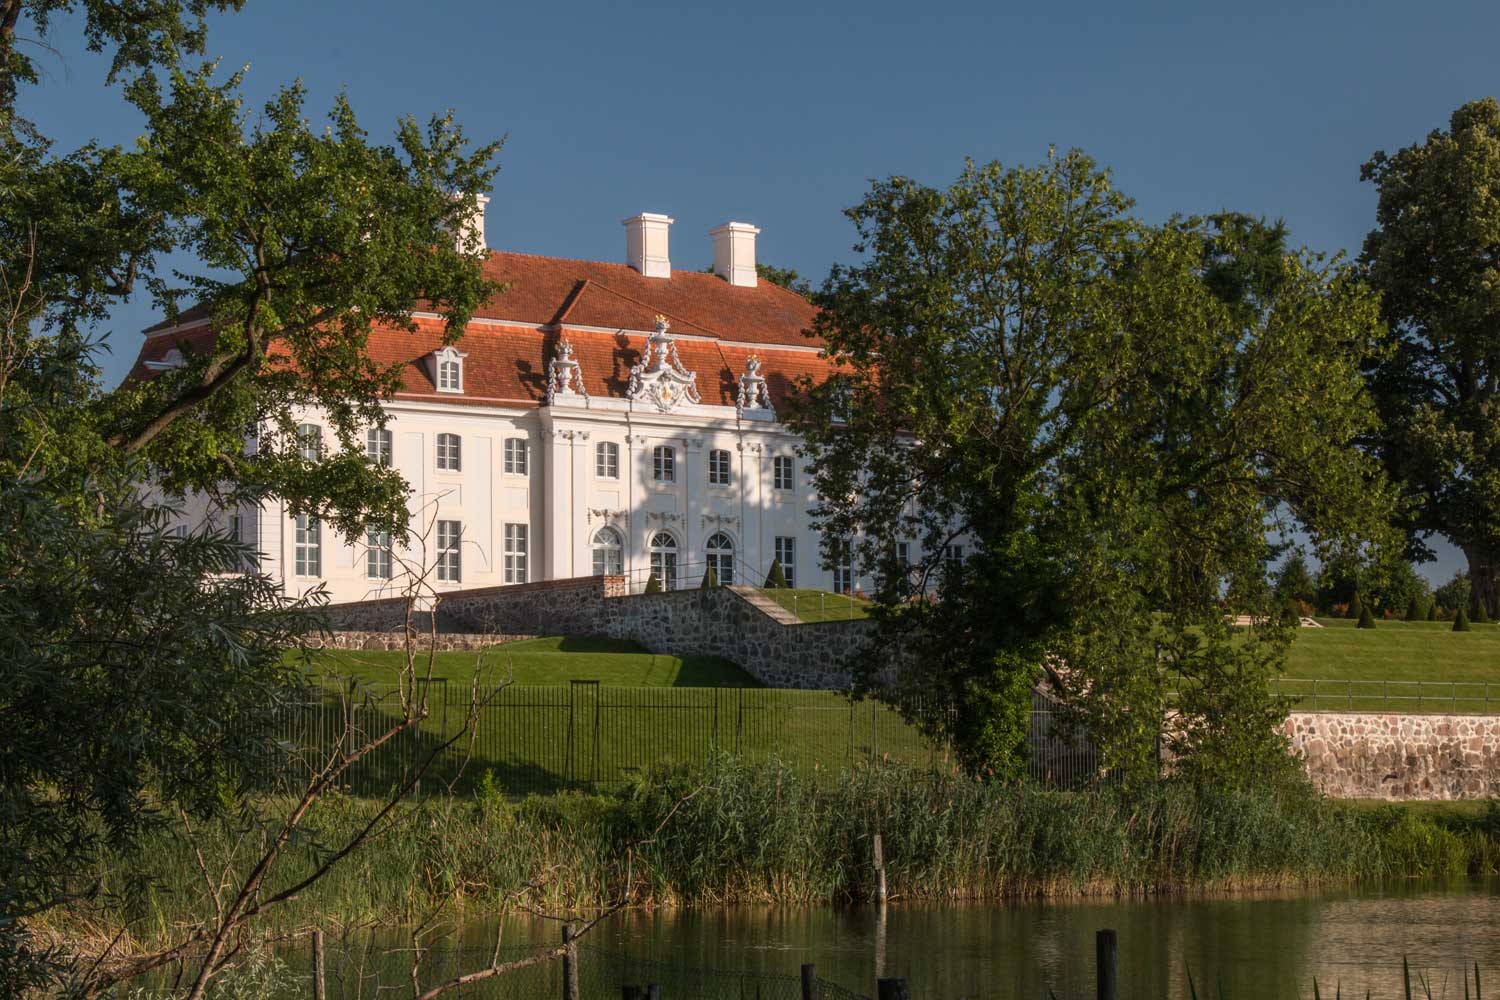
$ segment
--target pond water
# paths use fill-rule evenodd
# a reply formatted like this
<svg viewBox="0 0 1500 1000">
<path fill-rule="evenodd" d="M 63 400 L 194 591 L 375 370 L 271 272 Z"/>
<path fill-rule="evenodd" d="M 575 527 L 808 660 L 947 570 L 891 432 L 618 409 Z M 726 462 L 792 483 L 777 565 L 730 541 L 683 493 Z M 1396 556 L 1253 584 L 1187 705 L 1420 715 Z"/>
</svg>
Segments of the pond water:
<svg viewBox="0 0 1500 1000">
<path fill-rule="evenodd" d="M 1410 961 L 1416 995 L 1425 996 L 1420 975 L 1436 997 L 1464 997 L 1463 970 L 1477 962 L 1500 996 L 1500 879 L 1435 884 L 1410 882 L 1328 891 L 1223 898 L 937 906 L 892 904 L 881 917 L 875 908 L 733 908 L 724 910 L 619 914 L 595 928 L 580 959 L 587 995 L 620 995 L 589 968 L 627 956 L 651 962 L 635 969 L 638 980 L 660 979 L 663 1000 L 699 991 L 679 975 L 683 970 L 706 969 L 796 974 L 802 962 L 815 962 L 819 977 L 873 997 L 877 975 L 906 977 L 914 1000 L 1094 997 L 1094 932 L 1111 927 L 1118 935 L 1122 998 L 1189 998 L 1189 973 L 1203 998 L 1311 997 L 1314 976 L 1324 996 L 1401 997 L 1403 955 Z M 429 971 L 434 979 L 483 964 L 481 952 L 497 930 L 494 923 L 470 925 L 437 947 Z M 501 929 L 506 947 L 557 942 L 557 924 L 530 919 L 507 921 Z M 466 996 L 558 996 L 553 975 L 504 989 L 466 992 Z M 744 978 L 710 995 L 756 997 L 756 978 Z M 785 996 L 784 984 L 766 979 L 760 997 Z M 379 943 L 396 948 L 397 936 Z"/>
</svg>

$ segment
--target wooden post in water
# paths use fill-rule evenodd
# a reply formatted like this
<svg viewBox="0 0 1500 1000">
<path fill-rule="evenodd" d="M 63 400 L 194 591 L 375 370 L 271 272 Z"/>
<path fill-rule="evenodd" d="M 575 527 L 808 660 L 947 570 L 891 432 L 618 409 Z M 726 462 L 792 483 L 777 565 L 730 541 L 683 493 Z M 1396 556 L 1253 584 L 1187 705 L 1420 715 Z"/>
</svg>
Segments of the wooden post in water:
<svg viewBox="0 0 1500 1000">
<path fill-rule="evenodd" d="M 881 834 L 877 833 L 873 839 L 873 856 L 875 879 L 875 890 L 877 903 L 884 906 L 887 896 L 886 881 L 883 863 L 883 842 Z"/>
<path fill-rule="evenodd" d="M 909 995 L 905 978 L 882 978 L 877 981 L 877 1000 L 909 1000 Z"/>
<path fill-rule="evenodd" d="M 312 936 L 313 982 L 313 994 L 314 1000 L 325 1000 L 325 957 L 323 931 L 314 929 Z"/>
<path fill-rule="evenodd" d="M 563 1000 L 579 1000 L 579 987 L 577 961 L 577 947 L 573 940 L 574 934 L 572 926 L 565 924 L 562 929 L 562 935 L 565 948 L 563 959 Z"/>
<path fill-rule="evenodd" d="M 810 963 L 801 964 L 801 994 L 802 1000 L 817 1000 L 817 993 L 815 969 L 815 965 Z"/>
<path fill-rule="evenodd" d="M 1097 931 L 1096 940 L 1096 958 L 1097 1000 L 1118 1000 L 1117 953 L 1117 936 L 1115 931 L 1111 929 Z"/>
</svg>

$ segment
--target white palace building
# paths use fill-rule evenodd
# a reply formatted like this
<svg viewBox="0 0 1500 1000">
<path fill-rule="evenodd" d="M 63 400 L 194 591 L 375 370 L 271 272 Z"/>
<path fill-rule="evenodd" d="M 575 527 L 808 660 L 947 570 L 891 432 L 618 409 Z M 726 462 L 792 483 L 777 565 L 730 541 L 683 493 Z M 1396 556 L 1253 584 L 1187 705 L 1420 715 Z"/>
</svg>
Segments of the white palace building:
<svg viewBox="0 0 1500 1000">
<path fill-rule="evenodd" d="M 419 331 L 375 330 L 369 347 L 378 360 L 404 363 L 404 385 L 387 406 L 388 426 L 367 431 L 366 454 L 399 470 L 411 488 L 412 532 L 407 539 L 338 537 L 314 517 L 289 517 L 277 504 L 230 514 L 232 527 L 261 552 L 260 567 L 294 594 L 321 583 L 334 603 L 405 593 L 414 566 L 440 591 L 601 574 L 623 575 L 636 591 L 654 574 L 665 588 L 697 586 L 710 565 L 721 583 L 762 584 L 775 558 L 793 586 L 848 590 L 857 585 L 847 567 L 824 568 L 808 512 L 814 499 L 797 438 L 777 418 L 801 377 L 822 380 L 831 370 L 820 341 L 807 335 L 815 310 L 801 295 L 756 278 L 756 227 L 732 221 L 712 230 L 714 273 L 673 271 L 669 251 L 670 217 L 645 213 L 626 220 L 626 263 L 604 263 L 490 251 L 489 276 L 510 286 L 479 311 L 455 346 L 443 347 L 441 318 L 419 313 Z M 148 378 L 212 335 L 202 320 L 148 330 L 133 376 Z M 301 419 L 302 440 L 310 452 L 334 441 L 313 413 Z M 185 521 L 208 516 L 201 505 L 187 505 Z"/>
</svg>

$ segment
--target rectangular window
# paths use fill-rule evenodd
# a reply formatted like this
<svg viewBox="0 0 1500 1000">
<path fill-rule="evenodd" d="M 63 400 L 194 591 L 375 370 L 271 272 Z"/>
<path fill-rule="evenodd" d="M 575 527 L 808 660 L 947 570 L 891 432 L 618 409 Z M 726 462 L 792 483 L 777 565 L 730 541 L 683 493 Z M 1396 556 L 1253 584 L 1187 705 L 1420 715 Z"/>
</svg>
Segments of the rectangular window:
<svg viewBox="0 0 1500 1000">
<path fill-rule="evenodd" d="M 295 575 L 305 577 L 321 577 L 321 526 L 318 517 L 307 515 L 297 515 L 295 525 Z"/>
<path fill-rule="evenodd" d="M 439 471 L 461 471 L 461 439 L 459 435 L 448 433 L 439 433 L 436 438 L 436 466 Z"/>
<path fill-rule="evenodd" d="M 596 477 L 606 479 L 619 479 L 619 448 L 617 444 L 612 442 L 601 442 L 596 445 Z"/>
<path fill-rule="evenodd" d="M 788 587 L 796 587 L 796 539 L 792 537 L 783 537 L 779 536 L 774 538 L 774 557 L 780 564 Z"/>
<path fill-rule="evenodd" d="M 709 485 L 728 486 L 731 481 L 731 458 L 729 450 L 715 449 L 709 452 L 708 477 Z"/>
<path fill-rule="evenodd" d="M 250 545 L 255 540 L 251 537 L 251 532 L 245 518 L 240 514 L 234 514 L 230 516 L 229 531 L 230 537 L 235 541 L 244 545 Z M 258 567 L 258 558 L 254 552 L 248 551 L 243 554 L 240 569 L 244 572 L 254 572 Z"/>
<path fill-rule="evenodd" d="M 442 582 L 461 582 L 461 557 L 462 527 L 461 522 L 454 520 L 438 520 L 436 524 L 437 540 L 437 579 Z"/>
<path fill-rule="evenodd" d="M 950 544 L 944 548 L 943 561 L 945 572 L 956 572 L 961 569 L 964 561 L 964 546 L 960 544 Z"/>
<path fill-rule="evenodd" d="M 675 449 L 669 446 L 658 446 L 653 449 L 653 480 L 662 483 L 675 483 Z"/>
<path fill-rule="evenodd" d="M 848 540 L 842 540 L 834 545 L 833 586 L 834 591 L 838 593 L 852 593 L 855 580 L 853 569 L 852 546 Z"/>
<path fill-rule="evenodd" d="M 504 462 L 503 466 L 505 474 L 520 475 L 528 475 L 528 443 L 526 439 L 520 438 L 506 438 L 504 446 Z"/>
<path fill-rule="evenodd" d="M 789 491 L 795 489 L 794 459 L 789 456 L 776 456 L 773 460 L 773 488 L 782 491 Z"/>
<path fill-rule="evenodd" d="M 299 457 L 307 461 L 318 461 L 322 458 L 323 446 L 322 428 L 318 425 L 312 424 L 299 424 L 297 430 L 297 444 Z"/>
<path fill-rule="evenodd" d="M 367 430 L 366 445 L 366 458 L 370 463 L 389 467 L 392 463 L 392 432 L 384 428 L 371 428 Z"/>
<path fill-rule="evenodd" d="M 372 579 L 389 580 L 393 574 L 393 559 L 391 547 L 390 534 L 373 527 L 367 528 L 367 577 Z"/>
<path fill-rule="evenodd" d="M 517 584 L 527 582 L 528 540 L 528 525 L 521 523 L 505 523 L 504 528 L 504 583 Z"/>
</svg>

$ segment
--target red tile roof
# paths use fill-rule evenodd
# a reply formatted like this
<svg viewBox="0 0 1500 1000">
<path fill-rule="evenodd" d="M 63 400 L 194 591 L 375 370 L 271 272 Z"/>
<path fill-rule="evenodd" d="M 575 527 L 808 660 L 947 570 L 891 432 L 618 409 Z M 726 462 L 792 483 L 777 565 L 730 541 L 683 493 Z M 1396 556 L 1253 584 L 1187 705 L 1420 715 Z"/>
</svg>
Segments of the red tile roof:
<svg viewBox="0 0 1500 1000">
<path fill-rule="evenodd" d="M 629 266 L 493 251 L 485 267 L 491 277 L 510 286 L 478 312 L 456 347 L 466 354 L 463 395 L 436 392 L 424 359 L 441 345 L 442 323 L 419 318 L 417 333 L 381 328 L 371 333 L 369 348 L 375 360 L 404 364 L 404 386 L 398 397 L 483 405 L 538 405 L 546 396 L 546 365 L 563 335 L 572 342 L 589 395 L 624 398 L 631 366 L 639 361 L 644 331 L 652 329 L 657 314 L 667 316 L 683 366 L 695 373 L 704 404 L 734 405 L 747 357 L 759 354 L 774 404 L 780 407 L 792 393 L 798 377 L 826 378 L 831 363 L 809 348 L 821 347 L 821 341 L 806 335 L 816 311 L 803 297 L 763 280 L 755 288 L 735 287 L 713 274 L 678 271 L 669 279 L 645 278 Z M 143 362 L 161 358 L 175 345 L 187 352 L 205 349 L 213 338 L 204 326 L 174 334 L 161 324 L 149 329 L 131 378 L 151 377 Z M 179 322 L 188 323 L 196 317 L 190 309 Z"/>
</svg>

